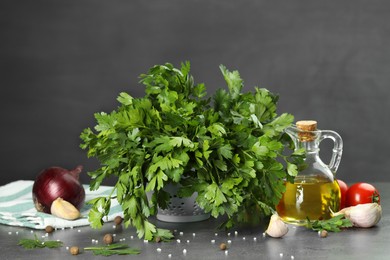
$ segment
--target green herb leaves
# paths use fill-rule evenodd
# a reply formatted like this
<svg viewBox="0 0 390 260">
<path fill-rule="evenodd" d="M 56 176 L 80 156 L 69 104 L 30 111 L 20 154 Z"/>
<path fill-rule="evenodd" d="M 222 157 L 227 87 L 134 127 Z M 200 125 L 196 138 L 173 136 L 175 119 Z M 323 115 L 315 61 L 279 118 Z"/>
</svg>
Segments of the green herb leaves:
<svg viewBox="0 0 390 260">
<path fill-rule="evenodd" d="M 310 219 L 306 219 L 308 220 L 308 228 L 310 228 L 315 231 L 318 231 L 325 230 L 333 232 L 339 232 L 343 228 L 353 227 L 353 223 L 342 214 L 337 216 L 331 218 L 327 220 L 318 220 L 311 222 Z"/>
<path fill-rule="evenodd" d="M 100 227 L 103 223 L 102 218 L 108 214 L 111 199 L 116 198 L 121 205 L 124 213 L 124 224 L 136 227 L 139 236 L 150 240 L 161 234 L 164 239 L 173 238 L 170 233 L 157 228 L 148 221 L 148 216 L 157 214 L 157 207 L 166 208 L 170 199 L 164 189 L 167 183 L 180 184 L 179 196 L 190 196 L 195 192 L 199 193 L 196 200 L 200 207 L 213 216 L 228 215 L 228 221 L 225 226 L 230 227 L 237 222 L 248 222 L 248 216 L 252 216 L 259 221 L 261 216 L 270 214 L 279 200 L 284 189 L 283 180 L 296 176 L 298 167 L 304 155 L 296 152 L 286 156 L 284 150 L 290 148 L 291 140 L 286 139 L 283 130 L 293 122 L 293 116 L 288 114 L 276 115 L 277 96 L 265 89 L 255 88 L 254 92 L 242 93 L 243 81 L 237 71 L 230 72 L 223 65 L 220 68 L 229 90 L 218 89 L 211 99 L 206 97 L 206 88 L 204 84 L 195 84 L 190 72 L 190 65 L 188 61 L 178 69 L 169 64 L 153 66 L 147 74 L 141 75 L 141 82 L 145 87 L 145 97 L 135 99 L 126 93 L 120 93 L 118 100 L 121 105 L 110 114 L 102 113 L 95 113 L 97 124 L 94 130 L 86 129 L 81 134 L 82 143 L 80 148 L 87 149 L 89 157 L 95 157 L 101 162 L 101 168 L 89 173 L 92 179 L 90 186 L 91 190 L 96 190 L 107 177 L 115 176 L 117 181 L 112 195 L 91 201 L 92 208 L 89 217 L 92 227 Z"/>
<path fill-rule="evenodd" d="M 105 256 L 118 255 L 123 255 L 140 254 L 141 251 L 139 249 L 131 248 L 128 245 L 124 244 L 110 244 L 112 245 L 101 246 L 91 247 L 87 247 L 83 249 L 87 251 L 92 251 L 94 255 L 101 255 Z"/>
<path fill-rule="evenodd" d="M 45 241 L 39 240 L 35 234 L 35 238 L 33 239 L 29 239 L 23 238 L 25 239 L 20 239 L 18 244 L 26 249 L 45 248 L 57 248 L 61 247 L 63 243 L 60 241 L 50 241 L 52 240 Z"/>
<path fill-rule="evenodd" d="M 131 248 L 126 244 L 114 243 L 114 244 L 103 246 L 87 247 L 83 249 L 87 251 L 92 251 L 96 255 L 110 256 L 111 255 L 121 255 L 140 254 L 141 251 L 139 249 Z M 35 239 L 27 239 L 25 238 L 20 240 L 18 244 L 26 249 L 47 248 L 58 248 L 62 246 L 64 242 L 58 241 L 40 241 L 35 234 Z"/>
</svg>

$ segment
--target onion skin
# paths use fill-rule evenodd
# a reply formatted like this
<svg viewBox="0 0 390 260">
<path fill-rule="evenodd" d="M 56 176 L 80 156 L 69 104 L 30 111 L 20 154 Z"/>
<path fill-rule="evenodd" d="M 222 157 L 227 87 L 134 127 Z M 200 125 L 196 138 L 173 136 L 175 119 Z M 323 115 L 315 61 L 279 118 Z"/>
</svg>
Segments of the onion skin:
<svg viewBox="0 0 390 260">
<path fill-rule="evenodd" d="M 83 166 L 77 166 L 76 168 L 70 171 L 60 167 L 52 167 L 45 169 L 39 173 L 34 183 L 32 191 L 34 204 L 37 211 L 51 214 L 51 205 L 53 201 L 60 197 L 73 205 L 79 210 L 84 205 L 85 195 L 85 191 L 79 180 L 79 175 L 82 170 Z"/>
</svg>

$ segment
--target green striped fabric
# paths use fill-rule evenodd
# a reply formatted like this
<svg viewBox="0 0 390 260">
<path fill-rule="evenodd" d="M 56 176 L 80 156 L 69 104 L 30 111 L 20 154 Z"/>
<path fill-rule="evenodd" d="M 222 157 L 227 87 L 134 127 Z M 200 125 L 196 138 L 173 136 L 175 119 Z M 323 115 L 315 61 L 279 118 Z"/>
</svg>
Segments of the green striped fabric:
<svg viewBox="0 0 390 260">
<path fill-rule="evenodd" d="M 50 225 L 56 228 L 68 228 L 89 225 L 88 216 L 90 205 L 84 205 L 82 209 L 80 210 L 82 217 L 76 220 L 65 220 L 46 213 L 37 212 L 34 206 L 32 198 L 32 187 L 34 182 L 29 180 L 19 180 L 0 187 L 0 224 L 26 227 L 36 229 L 45 229 L 45 227 Z M 113 187 L 109 186 L 102 186 L 96 191 L 90 191 L 88 185 L 84 185 L 86 196 L 85 202 L 97 197 L 106 196 L 111 193 Z M 110 215 L 103 221 L 112 221 L 117 216 L 124 216 L 121 207 L 116 200 L 112 200 L 111 204 Z"/>
</svg>

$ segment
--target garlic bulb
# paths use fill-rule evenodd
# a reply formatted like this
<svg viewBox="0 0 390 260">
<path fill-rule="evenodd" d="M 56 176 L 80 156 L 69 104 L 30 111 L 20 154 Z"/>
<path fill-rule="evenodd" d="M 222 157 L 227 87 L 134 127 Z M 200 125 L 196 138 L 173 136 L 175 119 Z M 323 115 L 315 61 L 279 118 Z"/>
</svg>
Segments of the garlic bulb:
<svg viewBox="0 0 390 260">
<path fill-rule="evenodd" d="M 358 205 L 345 208 L 338 212 L 333 214 L 333 216 L 338 216 L 336 215 L 344 214 L 346 218 L 350 219 L 354 226 L 357 227 L 369 228 L 377 224 L 380 220 L 382 215 L 382 211 L 381 206 L 377 203 L 368 203 L 366 204 L 360 204 Z"/>
<path fill-rule="evenodd" d="M 282 220 L 277 214 L 273 214 L 271 217 L 267 230 L 265 231 L 266 233 L 267 234 L 272 237 L 277 238 L 284 236 L 288 231 L 288 225 L 282 221 Z"/>
</svg>

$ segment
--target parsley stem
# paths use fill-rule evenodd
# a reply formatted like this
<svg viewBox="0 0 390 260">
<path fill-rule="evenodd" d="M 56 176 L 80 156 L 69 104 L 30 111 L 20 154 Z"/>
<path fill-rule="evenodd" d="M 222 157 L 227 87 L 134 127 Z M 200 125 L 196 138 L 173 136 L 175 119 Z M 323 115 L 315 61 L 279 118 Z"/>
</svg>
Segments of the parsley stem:
<svg viewBox="0 0 390 260">
<path fill-rule="evenodd" d="M 104 250 L 121 249 L 128 248 L 128 245 L 124 244 L 109 244 L 111 245 L 102 246 L 86 247 L 85 246 L 84 250 Z"/>
</svg>

